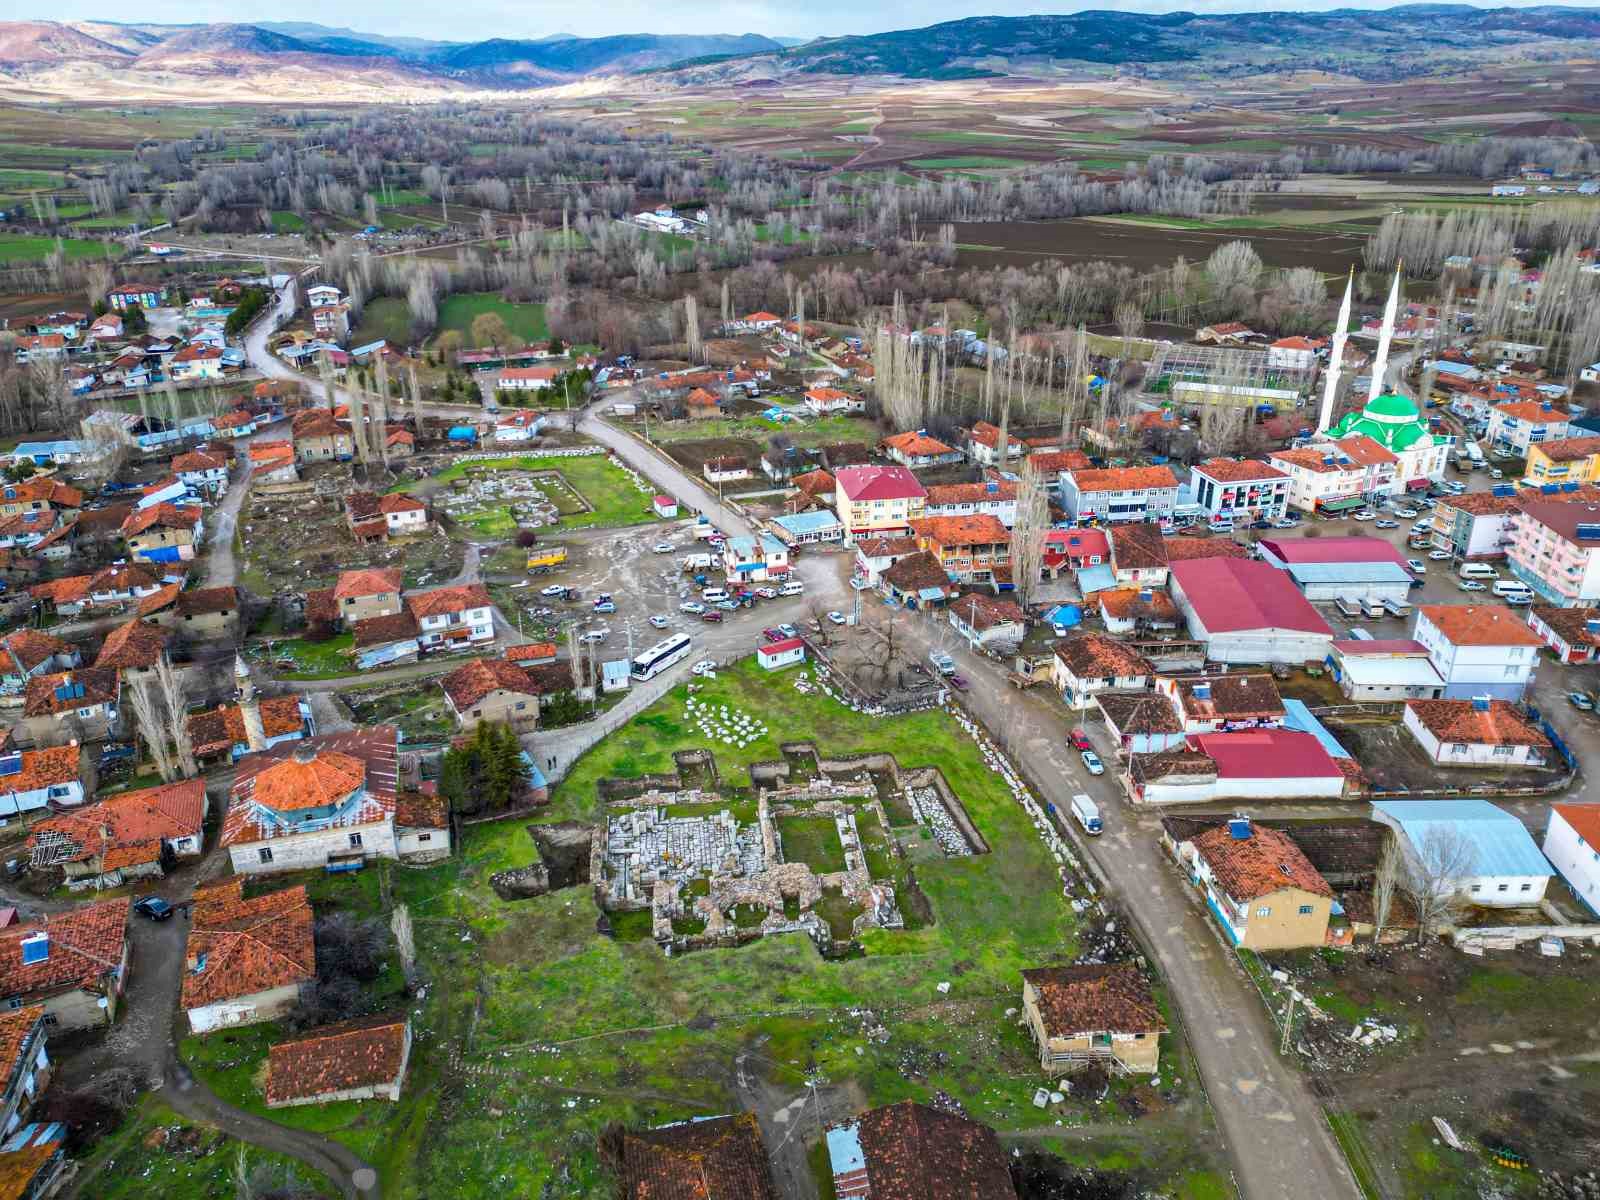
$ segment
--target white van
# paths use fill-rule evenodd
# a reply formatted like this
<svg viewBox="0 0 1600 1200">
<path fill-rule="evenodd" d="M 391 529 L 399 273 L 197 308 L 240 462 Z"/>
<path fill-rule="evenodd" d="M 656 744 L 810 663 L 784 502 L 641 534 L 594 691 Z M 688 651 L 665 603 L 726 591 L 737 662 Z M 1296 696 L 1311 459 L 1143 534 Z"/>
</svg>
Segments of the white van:
<svg viewBox="0 0 1600 1200">
<path fill-rule="evenodd" d="M 1528 585 L 1520 580 L 1514 578 L 1510 579 L 1496 579 L 1491 588 L 1492 593 L 1497 596 L 1504 596 L 1521 592 L 1531 591 Z"/>
<path fill-rule="evenodd" d="M 1386 615 L 1386 611 L 1381 600 L 1371 597 L 1366 597 L 1361 600 L 1362 615 L 1370 619 L 1382 618 Z"/>
<path fill-rule="evenodd" d="M 1089 836 L 1098 836 L 1104 831 L 1097 805 L 1089 795 L 1080 793 L 1073 796 L 1070 805 L 1073 816 Z"/>
<path fill-rule="evenodd" d="M 725 589 L 719 587 L 705 588 L 702 593 L 702 599 L 708 603 L 716 603 L 728 600 L 728 594 Z"/>
<path fill-rule="evenodd" d="M 1470 580 L 1494 580 L 1498 578 L 1497 572 L 1489 565 L 1482 563 L 1463 563 L 1457 571 L 1460 578 Z"/>
<path fill-rule="evenodd" d="M 802 583 L 798 581 L 791 581 L 784 584 L 779 590 L 780 596 L 796 596 L 803 595 L 804 589 Z"/>
</svg>

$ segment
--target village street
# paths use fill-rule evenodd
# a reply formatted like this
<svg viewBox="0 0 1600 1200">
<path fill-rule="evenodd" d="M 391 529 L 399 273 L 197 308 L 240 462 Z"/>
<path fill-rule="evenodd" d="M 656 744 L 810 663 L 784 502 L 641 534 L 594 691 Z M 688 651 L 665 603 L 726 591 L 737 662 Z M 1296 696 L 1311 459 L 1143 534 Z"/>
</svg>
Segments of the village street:
<svg viewBox="0 0 1600 1200">
<path fill-rule="evenodd" d="M 1067 811 L 1074 791 L 1094 794 L 1106 815 L 1107 833 L 1087 848 L 1118 907 L 1129 915 L 1167 982 L 1185 1026 L 1244 1194 L 1257 1200 L 1309 1193 L 1324 1197 L 1355 1197 L 1358 1191 L 1319 1106 L 1303 1079 L 1276 1054 L 1276 1038 L 1252 985 L 1218 943 L 1208 921 L 1159 853 L 1155 816 L 1129 813 L 1106 779 L 1090 781 L 1067 744 L 1061 715 L 1041 699 L 1012 691 L 999 664 L 962 653 L 962 668 L 974 685 L 963 701 L 1012 755 L 1060 814 Z M 747 523 L 661 454 L 585 411 L 576 428 L 602 444 L 685 507 L 707 513 L 724 532 L 749 532 Z M 583 750 L 676 685 L 697 653 L 674 669 L 639 687 L 599 722 L 526 738 L 530 753 L 552 779 L 559 778 Z M 845 584 L 849 560 L 843 555 L 816 554 L 800 560 L 809 591 L 803 608 L 851 608 L 855 599 Z M 267 376 L 300 380 L 321 395 L 321 384 L 307 380 L 265 351 L 272 324 L 292 312 L 292 298 L 283 296 L 274 317 L 253 328 L 246 344 L 251 362 Z M 753 629 L 741 622 L 698 638 L 705 658 L 742 653 L 754 645 Z M 907 620 L 920 644 L 931 647 L 938 635 L 926 622 Z M 768 607 L 771 622 L 791 619 Z"/>
</svg>

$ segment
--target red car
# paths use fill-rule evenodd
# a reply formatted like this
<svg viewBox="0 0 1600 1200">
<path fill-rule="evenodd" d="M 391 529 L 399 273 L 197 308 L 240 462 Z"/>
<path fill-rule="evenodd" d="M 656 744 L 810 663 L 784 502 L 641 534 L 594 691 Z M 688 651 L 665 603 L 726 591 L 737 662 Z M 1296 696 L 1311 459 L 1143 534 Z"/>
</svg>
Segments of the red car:
<svg viewBox="0 0 1600 1200">
<path fill-rule="evenodd" d="M 762 635 L 765 641 L 769 643 L 774 643 L 785 640 L 785 635 L 780 631 L 774 628 L 767 628 L 762 631 Z"/>
<path fill-rule="evenodd" d="M 1071 746 L 1075 749 L 1080 751 L 1092 748 L 1092 744 L 1088 738 L 1086 733 L 1081 727 L 1075 727 L 1070 731 L 1069 738 Z"/>
<path fill-rule="evenodd" d="M 719 623 L 723 621 L 723 613 L 716 610 L 710 610 L 700 615 L 700 619 L 705 622 L 712 623 Z"/>
</svg>

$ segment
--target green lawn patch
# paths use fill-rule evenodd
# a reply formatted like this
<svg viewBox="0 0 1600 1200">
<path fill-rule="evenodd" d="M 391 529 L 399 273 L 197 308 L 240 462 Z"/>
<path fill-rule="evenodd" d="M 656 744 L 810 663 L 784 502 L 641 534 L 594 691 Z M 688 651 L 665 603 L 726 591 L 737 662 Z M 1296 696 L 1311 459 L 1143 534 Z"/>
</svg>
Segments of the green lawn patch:
<svg viewBox="0 0 1600 1200">
<path fill-rule="evenodd" d="M 784 860 L 788 862 L 804 862 L 818 875 L 843 871 L 846 867 L 844 852 L 832 816 L 787 816 L 778 819 L 776 823 L 782 846 Z"/>
<path fill-rule="evenodd" d="M 367 301 L 363 307 L 359 324 L 351 335 L 351 344 L 357 346 L 381 339 L 393 345 L 402 347 L 409 344 L 411 323 L 409 308 L 405 300 L 394 297 L 377 297 Z"/>
<path fill-rule="evenodd" d="M 292 659 L 295 665 L 282 671 L 286 678 L 309 679 L 333 678 L 351 673 L 354 669 L 353 646 L 353 632 L 344 632 L 324 641 L 315 641 L 299 638 L 274 643 L 270 648 L 269 657 L 275 661 Z"/>
<path fill-rule="evenodd" d="M 470 341 L 472 320 L 486 313 L 494 313 L 502 318 L 513 335 L 529 344 L 548 340 L 549 334 L 544 305 L 535 303 L 519 304 L 506 301 L 493 293 L 459 293 L 444 298 L 439 304 L 437 332 L 457 331 Z"/>
<path fill-rule="evenodd" d="M 0 169 L 0 189 L 22 191 L 50 191 L 64 186 L 64 176 L 57 172 L 50 171 L 8 167 Z"/>
<path fill-rule="evenodd" d="M 273 233 L 291 233 L 304 231 L 307 227 L 306 223 L 302 217 L 292 211 L 282 210 L 273 210 L 270 215 Z"/>
</svg>

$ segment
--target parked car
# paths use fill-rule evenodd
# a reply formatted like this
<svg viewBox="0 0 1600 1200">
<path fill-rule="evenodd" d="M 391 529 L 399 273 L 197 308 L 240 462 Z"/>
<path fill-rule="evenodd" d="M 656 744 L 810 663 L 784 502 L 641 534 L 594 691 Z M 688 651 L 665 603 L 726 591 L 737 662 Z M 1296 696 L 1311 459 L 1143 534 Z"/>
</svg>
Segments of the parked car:
<svg viewBox="0 0 1600 1200">
<path fill-rule="evenodd" d="M 555 584 L 547 586 L 541 589 L 539 594 L 543 597 L 549 598 L 560 597 L 564 596 L 567 590 L 564 585 Z"/>
<path fill-rule="evenodd" d="M 740 606 L 740 602 L 731 599 L 716 602 L 713 607 L 724 612 L 736 612 Z"/>
<path fill-rule="evenodd" d="M 680 604 L 679 608 L 681 612 L 691 615 L 699 616 L 706 613 L 707 609 L 704 605 L 698 602 L 691 601 L 687 601 Z"/>
<path fill-rule="evenodd" d="M 1577 691 L 1566 693 L 1568 702 L 1575 708 L 1585 712 L 1595 712 L 1595 702 L 1585 693 Z"/>
<path fill-rule="evenodd" d="M 146 896 L 134 902 L 133 907 L 134 911 L 154 922 L 161 922 L 172 918 L 176 909 L 164 899 L 156 896 Z"/>
<path fill-rule="evenodd" d="M 580 635 L 578 641 L 583 644 L 597 644 L 606 640 L 609 635 L 609 630 L 592 630 Z"/>
<path fill-rule="evenodd" d="M 672 542 L 662 541 L 653 545 L 652 551 L 658 554 L 671 553 L 675 548 Z"/>
<path fill-rule="evenodd" d="M 608 614 L 616 612 L 616 604 L 607 596 L 603 596 L 595 601 L 592 606 L 592 611 L 598 614 Z"/>
<path fill-rule="evenodd" d="M 781 631 L 774 627 L 770 627 L 762 630 L 762 636 L 765 641 L 769 643 L 774 643 L 780 641 L 785 640 L 785 636 Z"/>
<path fill-rule="evenodd" d="M 1486 585 L 1480 582 L 1469 580 L 1458 580 L 1457 584 L 1458 588 L 1464 592 L 1482 592 L 1487 590 Z"/>
<path fill-rule="evenodd" d="M 1104 772 L 1104 765 L 1096 753 L 1092 750 L 1083 750 L 1080 754 L 1083 764 L 1092 776 L 1101 776 Z"/>
<path fill-rule="evenodd" d="M 784 623 L 777 627 L 778 631 L 786 638 L 791 638 L 799 635 L 799 630 L 794 624 Z"/>
<path fill-rule="evenodd" d="M 1073 748 L 1080 751 L 1092 749 L 1092 744 L 1084 730 L 1080 727 L 1074 727 L 1069 734 L 1069 741 Z"/>
<path fill-rule="evenodd" d="M 652 627 L 659 629 L 667 628 L 670 624 L 670 619 L 664 615 L 657 614 L 650 617 L 649 622 Z"/>
<path fill-rule="evenodd" d="M 1069 634 L 1068 627 L 1058 622 L 1052 622 L 1051 626 L 1052 632 L 1057 638 L 1066 638 Z"/>
<path fill-rule="evenodd" d="M 826 619 L 832 624 L 836 626 L 846 625 L 847 619 L 843 613 L 833 609 L 826 614 Z"/>
<path fill-rule="evenodd" d="M 1375 522 L 1375 528 L 1380 529 L 1395 529 L 1399 528 L 1399 522 L 1391 519 L 1381 519 Z"/>
<path fill-rule="evenodd" d="M 1368 510 L 1364 509 L 1356 512 L 1352 515 L 1352 519 L 1358 522 L 1365 522 L 1375 520 L 1375 514 Z"/>
<path fill-rule="evenodd" d="M 1440 549 L 1429 552 L 1428 557 L 1430 561 L 1446 561 L 1454 557 L 1451 551 Z"/>
<path fill-rule="evenodd" d="M 722 612 L 713 610 L 711 611 L 702 611 L 700 615 L 701 620 L 708 623 L 719 623 L 723 621 L 724 617 Z"/>
<path fill-rule="evenodd" d="M 762 587 L 756 590 L 754 594 L 762 599 L 771 600 L 778 598 L 778 593 L 777 589 L 770 587 Z"/>
<path fill-rule="evenodd" d="M 969 684 L 960 674 L 952 674 L 948 677 L 948 681 L 955 690 L 962 692 L 968 690 Z"/>
<path fill-rule="evenodd" d="M 691 673 L 697 676 L 702 676 L 714 673 L 717 665 L 713 660 L 704 659 L 695 663 L 691 669 Z"/>
<path fill-rule="evenodd" d="M 1415 558 L 1411 558 L 1407 560 L 1407 566 L 1413 571 L 1417 573 L 1426 573 L 1426 563 L 1422 560 Z"/>
<path fill-rule="evenodd" d="M 1298 526 L 1298 520 L 1290 517 L 1280 517 L 1272 522 L 1272 527 L 1276 529 L 1290 529 Z"/>
<path fill-rule="evenodd" d="M 1404 519 L 1411 519 L 1416 518 L 1420 515 L 1417 509 L 1407 506 L 1397 507 L 1394 511 L 1394 516 Z"/>
</svg>

